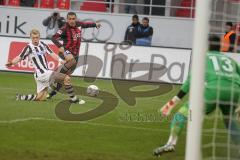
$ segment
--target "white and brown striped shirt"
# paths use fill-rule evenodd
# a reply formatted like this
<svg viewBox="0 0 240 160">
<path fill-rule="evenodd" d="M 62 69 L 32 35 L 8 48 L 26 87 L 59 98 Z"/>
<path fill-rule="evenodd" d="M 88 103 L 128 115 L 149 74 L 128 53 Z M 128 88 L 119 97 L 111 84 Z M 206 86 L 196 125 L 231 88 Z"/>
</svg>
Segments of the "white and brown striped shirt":
<svg viewBox="0 0 240 160">
<path fill-rule="evenodd" d="M 40 41 L 38 45 L 39 46 L 36 46 L 31 43 L 28 44 L 22 51 L 20 55 L 20 56 L 22 60 L 26 58 L 27 57 L 29 57 L 29 59 L 32 63 L 35 69 L 36 74 L 41 74 L 45 73 L 48 69 L 48 63 L 46 59 L 46 53 L 48 54 L 52 54 L 53 52 L 48 45 L 41 41 Z"/>
</svg>

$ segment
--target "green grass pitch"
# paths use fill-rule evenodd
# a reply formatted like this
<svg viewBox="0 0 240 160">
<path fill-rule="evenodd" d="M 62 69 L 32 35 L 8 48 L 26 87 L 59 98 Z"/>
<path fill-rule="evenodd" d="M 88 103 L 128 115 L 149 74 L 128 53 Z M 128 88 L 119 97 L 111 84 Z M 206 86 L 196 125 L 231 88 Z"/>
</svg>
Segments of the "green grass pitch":
<svg viewBox="0 0 240 160">
<path fill-rule="evenodd" d="M 156 112 L 157 108 L 163 105 L 173 96 L 177 93 L 180 87 L 179 85 L 170 86 L 165 84 L 163 87 L 172 88 L 167 92 L 158 96 L 140 97 L 136 98 L 136 104 L 130 107 L 117 93 L 111 80 L 97 80 L 93 83 L 89 83 L 78 77 L 72 78 L 72 83 L 76 86 L 86 87 L 91 84 L 95 84 L 103 91 L 111 93 L 118 99 L 118 103 L 115 109 L 103 115 L 87 121 L 67 121 L 61 120 L 56 116 L 55 111 L 56 105 L 60 102 L 69 98 L 65 95 L 60 93 L 51 100 L 40 102 L 15 101 L 15 93 L 35 93 L 36 88 L 34 79 L 32 74 L 0 72 L 0 159 L 3 160 L 61 160 L 150 160 L 158 159 L 152 156 L 152 150 L 160 145 L 165 144 L 168 138 L 170 119 L 162 119 Z M 100 104 L 102 100 L 86 96 L 79 96 L 86 100 L 86 104 L 82 105 L 72 105 L 70 111 L 75 114 L 87 112 L 92 110 Z M 165 155 L 159 159 L 179 160 L 183 160 L 185 152 L 185 131 L 181 136 L 175 153 Z M 154 89 L 159 85 L 155 83 L 151 85 L 144 85 L 132 88 L 133 91 L 146 91 Z M 209 141 L 211 137 L 205 136 L 205 140 Z M 127 83 L 136 83 L 134 82 L 124 82 Z M 109 96 L 104 98 L 108 100 Z"/>
</svg>

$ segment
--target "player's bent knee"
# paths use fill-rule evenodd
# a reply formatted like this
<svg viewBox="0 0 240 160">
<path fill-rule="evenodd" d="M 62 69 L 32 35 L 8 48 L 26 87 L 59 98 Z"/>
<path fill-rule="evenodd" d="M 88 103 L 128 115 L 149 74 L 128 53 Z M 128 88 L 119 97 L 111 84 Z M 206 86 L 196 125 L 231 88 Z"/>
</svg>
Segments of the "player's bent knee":
<svg viewBox="0 0 240 160">
<path fill-rule="evenodd" d="M 76 60 L 74 58 L 69 61 L 71 67 L 76 65 Z"/>
<path fill-rule="evenodd" d="M 74 66 L 76 66 L 76 60 L 74 58 L 70 60 L 65 63 L 64 66 L 69 70 Z"/>
<path fill-rule="evenodd" d="M 70 85 L 71 78 L 69 77 L 71 76 L 66 75 L 64 79 L 64 85 Z"/>
<path fill-rule="evenodd" d="M 171 123 L 172 126 L 177 124 L 181 127 L 185 127 L 184 126 L 187 121 L 187 117 L 182 114 L 178 112 L 174 115 L 174 117 L 172 121 L 172 125 Z"/>
<path fill-rule="evenodd" d="M 69 62 L 74 63 L 76 63 L 76 61 L 74 57 L 72 56 L 74 55 L 67 55 L 65 58 L 65 59 L 69 64 Z"/>
<path fill-rule="evenodd" d="M 68 61 L 74 58 L 72 54 L 67 54 L 69 55 L 65 55 L 65 60 Z"/>
</svg>

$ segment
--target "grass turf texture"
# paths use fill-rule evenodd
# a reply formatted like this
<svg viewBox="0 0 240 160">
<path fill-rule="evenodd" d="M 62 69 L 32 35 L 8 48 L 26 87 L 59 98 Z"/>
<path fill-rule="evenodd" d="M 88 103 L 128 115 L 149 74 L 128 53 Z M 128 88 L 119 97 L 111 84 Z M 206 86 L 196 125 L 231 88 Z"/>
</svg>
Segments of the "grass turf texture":
<svg viewBox="0 0 240 160">
<path fill-rule="evenodd" d="M 106 91 L 116 96 L 119 101 L 117 106 L 113 111 L 91 120 L 82 122 L 76 121 L 75 122 L 59 120 L 55 114 L 55 107 L 59 102 L 68 98 L 66 95 L 60 93 L 51 100 L 43 102 L 15 101 L 15 93 L 35 93 L 36 88 L 34 79 L 32 74 L 12 73 L 0 72 L 0 160 L 15 160 L 19 159 L 24 160 L 36 159 L 43 160 L 103 160 L 147 160 L 156 159 L 152 154 L 152 150 L 157 147 L 166 143 L 169 133 L 169 129 L 170 119 L 162 119 L 156 112 L 157 108 L 163 105 L 173 96 L 178 92 L 180 86 L 176 85 L 167 93 L 157 96 L 137 98 L 135 106 L 130 106 L 121 99 L 117 94 L 110 80 L 97 80 L 93 83 L 88 83 L 77 77 L 72 79 L 72 83 L 76 86 L 86 87 L 91 84 L 97 85 L 101 91 Z M 82 113 L 94 109 L 97 105 L 101 103 L 101 100 L 86 96 L 81 97 L 86 100 L 86 104 L 82 105 L 72 105 L 70 109 L 72 113 Z M 167 154 L 159 159 L 183 160 L 185 152 L 185 131 L 181 136 L 175 153 Z M 146 85 L 135 87 L 130 90 L 139 91 L 150 90 L 156 88 L 158 84 Z M 210 136 L 205 136 L 204 141 L 211 141 Z M 208 149 L 205 153 L 209 154 L 211 153 Z M 135 82 L 126 82 L 130 84 Z M 205 126 L 211 126 L 210 123 Z M 157 116 L 157 120 L 153 118 Z"/>
</svg>

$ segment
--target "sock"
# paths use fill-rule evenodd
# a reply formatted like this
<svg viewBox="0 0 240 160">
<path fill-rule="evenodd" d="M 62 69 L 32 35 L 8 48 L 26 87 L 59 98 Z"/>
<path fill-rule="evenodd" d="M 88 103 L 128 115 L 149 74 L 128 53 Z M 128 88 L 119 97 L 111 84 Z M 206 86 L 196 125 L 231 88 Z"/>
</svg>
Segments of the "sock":
<svg viewBox="0 0 240 160">
<path fill-rule="evenodd" d="M 175 146 L 177 144 L 178 136 L 171 134 L 170 133 L 169 141 L 168 139 L 167 145 L 174 145 Z"/>
<path fill-rule="evenodd" d="M 57 83 L 56 89 L 54 90 L 59 91 L 61 89 L 62 85 L 61 83 Z"/>
<path fill-rule="evenodd" d="M 187 121 L 187 117 L 180 113 L 176 113 L 174 116 L 174 117 L 171 123 L 171 133 L 167 144 L 176 145 L 177 143 L 178 137 L 181 133 L 184 128 Z"/>
<path fill-rule="evenodd" d="M 52 96 L 56 95 L 59 90 L 61 89 L 62 85 L 61 83 L 55 83 L 57 84 L 50 87 L 49 88 L 49 95 Z"/>
<path fill-rule="evenodd" d="M 57 83 L 56 86 L 54 86 L 51 88 L 55 91 L 59 91 L 61 89 L 62 85 L 61 83 Z"/>
<path fill-rule="evenodd" d="M 27 101 L 34 101 L 36 99 L 37 95 L 33 94 L 28 94 L 30 95 L 20 95 L 20 99 L 18 100 Z"/>
<path fill-rule="evenodd" d="M 75 96 L 73 87 L 70 85 L 65 85 L 65 89 L 69 96 L 72 101 L 73 99 L 73 101 L 77 99 L 77 97 Z"/>
</svg>

